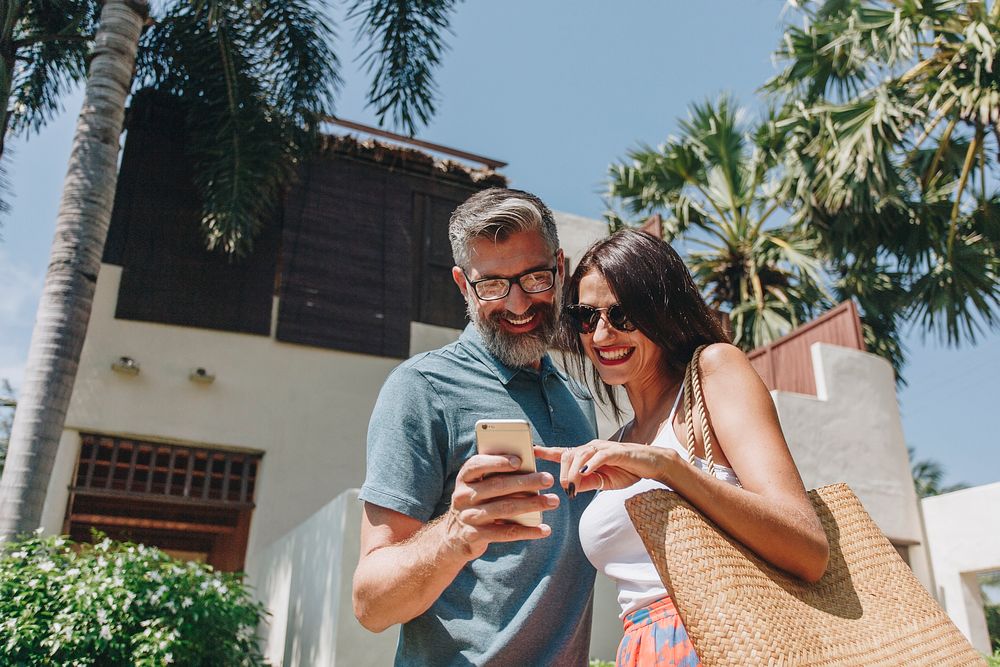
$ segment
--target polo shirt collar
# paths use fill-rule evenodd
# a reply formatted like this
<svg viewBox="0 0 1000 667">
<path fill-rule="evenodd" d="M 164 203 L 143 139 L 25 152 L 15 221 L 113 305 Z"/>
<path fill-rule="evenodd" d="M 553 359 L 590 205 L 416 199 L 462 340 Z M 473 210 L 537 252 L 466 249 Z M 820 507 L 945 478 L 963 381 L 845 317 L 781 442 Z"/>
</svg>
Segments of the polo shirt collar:
<svg viewBox="0 0 1000 667">
<path fill-rule="evenodd" d="M 505 364 L 490 352 L 486 347 L 482 337 L 474 324 L 470 322 L 460 336 L 459 342 L 488 367 L 492 370 L 502 384 L 507 385 L 520 371 L 544 377 L 553 372 L 561 378 L 567 378 L 564 374 L 552 361 L 548 352 L 542 357 L 539 371 L 529 368 L 523 368 L 511 367 Z"/>
</svg>

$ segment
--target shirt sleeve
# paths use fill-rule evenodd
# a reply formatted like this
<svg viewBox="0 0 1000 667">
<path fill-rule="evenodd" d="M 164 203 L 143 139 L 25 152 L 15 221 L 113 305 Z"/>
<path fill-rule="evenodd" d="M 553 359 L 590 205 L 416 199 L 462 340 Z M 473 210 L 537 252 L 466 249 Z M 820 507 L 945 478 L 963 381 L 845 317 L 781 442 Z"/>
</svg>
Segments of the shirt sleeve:
<svg viewBox="0 0 1000 667">
<path fill-rule="evenodd" d="M 361 500 L 398 512 L 423 522 L 429 521 L 440 502 L 445 483 L 449 435 L 443 402 L 425 377 L 411 366 L 403 365 L 394 370 L 383 385 L 372 414 L 367 435 L 367 466 L 366 479 L 359 495 Z"/>
</svg>

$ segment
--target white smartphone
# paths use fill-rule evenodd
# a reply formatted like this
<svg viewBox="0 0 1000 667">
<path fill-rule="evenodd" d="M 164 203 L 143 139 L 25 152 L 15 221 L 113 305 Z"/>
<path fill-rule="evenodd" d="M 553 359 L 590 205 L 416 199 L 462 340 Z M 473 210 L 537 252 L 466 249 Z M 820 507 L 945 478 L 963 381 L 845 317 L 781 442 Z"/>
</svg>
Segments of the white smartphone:
<svg viewBox="0 0 1000 667">
<path fill-rule="evenodd" d="M 529 473 L 536 471 L 535 460 L 532 445 L 530 426 L 527 421 L 515 419 L 483 419 L 475 422 L 477 453 L 493 455 L 516 455 L 522 460 L 518 472 Z M 513 517 L 510 521 L 529 526 L 539 526 L 542 521 L 541 512 L 535 511 Z"/>
</svg>

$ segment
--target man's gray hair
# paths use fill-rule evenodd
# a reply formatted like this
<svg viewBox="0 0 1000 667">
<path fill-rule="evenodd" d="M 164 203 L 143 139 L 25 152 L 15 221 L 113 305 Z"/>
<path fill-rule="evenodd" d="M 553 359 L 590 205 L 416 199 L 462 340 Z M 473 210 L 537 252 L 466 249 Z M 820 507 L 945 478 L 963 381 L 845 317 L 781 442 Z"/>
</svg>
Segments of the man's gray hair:
<svg viewBox="0 0 1000 667">
<path fill-rule="evenodd" d="M 454 210 L 449 222 L 449 236 L 456 265 L 468 269 L 471 259 L 470 246 L 475 239 L 489 237 L 501 242 L 517 232 L 538 231 L 554 256 L 559 247 L 558 233 L 552 212 L 537 196 L 520 190 L 492 188 L 477 192 Z"/>
</svg>

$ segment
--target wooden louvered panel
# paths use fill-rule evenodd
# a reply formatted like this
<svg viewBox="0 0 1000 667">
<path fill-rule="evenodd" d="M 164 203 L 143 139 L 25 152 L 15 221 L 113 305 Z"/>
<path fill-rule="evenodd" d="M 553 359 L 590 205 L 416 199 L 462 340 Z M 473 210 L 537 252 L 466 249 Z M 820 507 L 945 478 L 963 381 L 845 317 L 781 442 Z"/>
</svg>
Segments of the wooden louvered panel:
<svg viewBox="0 0 1000 667">
<path fill-rule="evenodd" d="M 420 253 L 414 257 L 414 320 L 435 325 L 461 329 L 467 321 L 465 302 L 453 280 L 451 270 L 454 264 L 448 233 L 448 225 L 452 211 L 471 193 L 439 187 L 433 192 L 415 190 L 413 205 L 414 231 L 421 236 Z"/>
<path fill-rule="evenodd" d="M 156 443 L 84 433 L 81 437 L 81 452 L 73 489 L 74 493 L 110 495 L 156 497 L 191 501 L 206 505 L 236 505 L 252 506 L 260 455 Z"/>
<path fill-rule="evenodd" d="M 280 237 L 280 217 L 265 221 L 250 256 L 238 259 L 207 251 L 200 225 L 199 195 L 191 177 L 191 160 L 184 150 L 183 108 L 168 96 L 154 96 L 145 91 L 137 95 L 128 116 L 128 132 L 103 262 L 123 266 L 115 318 L 265 335 L 269 334 L 275 275 Z"/>
<path fill-rule="evenodd" d="M 401 180 L 382 167 L 343 158 L 314 161 L 298 187 L 290 193 L 285 212 L 283 265 L 277 332 L 280 341 L 401 358 L 409 355 L 411 244 L 408 228 L 410 214 L 407 192 Z"/>
</svg>

